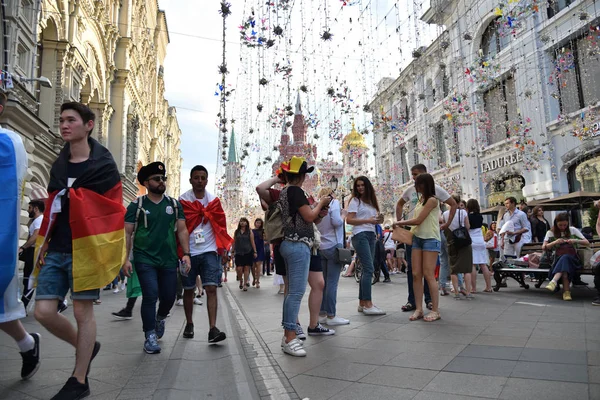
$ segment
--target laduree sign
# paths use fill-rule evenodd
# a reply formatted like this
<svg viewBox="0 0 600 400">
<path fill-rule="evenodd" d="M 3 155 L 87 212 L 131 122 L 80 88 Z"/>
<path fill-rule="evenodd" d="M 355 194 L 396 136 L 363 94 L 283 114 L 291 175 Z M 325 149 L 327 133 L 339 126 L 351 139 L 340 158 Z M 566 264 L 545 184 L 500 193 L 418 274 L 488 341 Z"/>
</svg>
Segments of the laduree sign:
<svg viewBox="0 0 600 400">
<path fill-rule="evenodd" d="M 523 161 L 523 157 L 522 153 L 518 152 L 514 152 L 508 155 L 502 156 L 482 163 L 482 172 L 485 173 L 491 171 L 514 164 L 518 163 Z"/>
</svg>

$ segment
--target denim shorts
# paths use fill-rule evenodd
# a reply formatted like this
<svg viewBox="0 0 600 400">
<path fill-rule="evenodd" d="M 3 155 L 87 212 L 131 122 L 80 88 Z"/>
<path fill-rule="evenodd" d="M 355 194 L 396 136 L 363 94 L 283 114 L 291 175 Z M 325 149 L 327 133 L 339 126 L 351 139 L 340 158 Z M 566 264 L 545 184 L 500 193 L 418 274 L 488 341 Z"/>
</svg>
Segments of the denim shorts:
<svg viewBox="0 0 600 400">
<path fill-rule="evenodd" d="M 187 277 L 181 275 L 181 280 L 184 290 L 189 290 L 195 288 L 196 284 L 196 279 L 199 274 L 202 282 L 202 286 L 218 286 L 219 278 L 222 273 L 222 269 L 217 256 L 217 252 L 208 252 L 197 255 L 191 256 L 191 268 Z"/>
<path fill-rule="evenodd" d="M 427 239 L 423 239 L 413 235 L 413 239 L 412 248 L 414 250 L 418 250 L 434 252 L 441 252 L 441 241 L 436 239 L 431 238 Z"/>
<path fill-rule="evenodd" d="M 63 301 L 70 288 L 71 291 L 71 298 L 74 300 L 95 300 L 99 299 L 100 291 L 97 289 L 75 292 L 73 290 L 72 261 L 72 254 L 68 253 L 50 252 L 44 258 L 45 263 L 42 267 L 37 279 L 36 300 L 50 300 L 57 299 Z"/>
</svg>

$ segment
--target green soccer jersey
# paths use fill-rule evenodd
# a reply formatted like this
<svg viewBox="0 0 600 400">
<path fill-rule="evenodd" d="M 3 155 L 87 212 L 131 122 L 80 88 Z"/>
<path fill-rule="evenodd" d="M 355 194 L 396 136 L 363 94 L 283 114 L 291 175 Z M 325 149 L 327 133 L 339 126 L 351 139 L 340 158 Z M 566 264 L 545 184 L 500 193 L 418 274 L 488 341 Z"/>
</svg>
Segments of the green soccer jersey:
<svg viewBox="0 0 600 400">
<path fill-rule="evenodd" d="M 142 263 L 151 265 L 156 267 L 169 268 L 177 267 L 178 259 L 175 226 L 176 211 L 173 208 L 173 201 L 165 196 L 158 204 L 151 201 L 148 197 L 144 197 L 138 219 L 137 229 L 134 235 L 133 251 L 134 263 Z M 137 200 L 128 205 L 124 222 L 134 224 L 135 222 L 138 205 Z M 181 204 L 177 201 L 178 213 L 179 220 L 185 220 L 184 214 Z M 144 212 L 146 215 L 147 223 L 147 227 L 144 226 Z"/>
</svg>

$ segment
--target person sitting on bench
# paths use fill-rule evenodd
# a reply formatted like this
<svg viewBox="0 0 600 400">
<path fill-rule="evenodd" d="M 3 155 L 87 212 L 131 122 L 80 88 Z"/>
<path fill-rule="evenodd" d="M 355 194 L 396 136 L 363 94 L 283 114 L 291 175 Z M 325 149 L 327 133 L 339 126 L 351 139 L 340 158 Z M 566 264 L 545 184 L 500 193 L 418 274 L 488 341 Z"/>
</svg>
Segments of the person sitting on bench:
<svg viewBox="0 0 600 400">
<path fill-rule="evenodd" d="M 560 279 L 562 278 L 563 288 L 563 300 L 568 301 L 572 300 L 570 292 L 570 282 L 575 275 L 576 270 L 582 266 L 577 254 L 577 249 L 581 246 L 589 245 L 589 242 L 576 227 L 569 227 L 569 217 L 567 213 L 561 213 L 555 218 L 553 227 L 547 232 L 543 244 L 543 251 L 554 251 L 554 261 L 549 274 L 550 282 L 545 288 L 554 292 Z"/>
</svg>

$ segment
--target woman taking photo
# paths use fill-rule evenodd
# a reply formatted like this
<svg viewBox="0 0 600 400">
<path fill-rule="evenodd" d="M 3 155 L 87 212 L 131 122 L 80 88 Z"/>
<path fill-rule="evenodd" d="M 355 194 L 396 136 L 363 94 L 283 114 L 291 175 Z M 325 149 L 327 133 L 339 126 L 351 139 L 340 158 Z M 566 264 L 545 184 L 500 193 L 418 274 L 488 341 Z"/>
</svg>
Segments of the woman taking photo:
<svg viewBox="0 0 600 400">
<path fill-rule="evenodd" d="M 279 198 L 284 237 L 280 247 L 280 253 L 284 260 L 287 270 L 287 283 L 288 289 L 283 304 L 283 317 L 284 337 L 282 341 L 282 348 L 285 353 L 294 356 L 307 356 L 302 343 L 296 336 L 298 315 L 302 299 L 306 289 L 311 258 L 311 251 L 314 245 L 314 222 L 318 220 L 321 210 L 329 205 L 331 198 L 327 196 L 321 198 L 314 208 L 311 209 L 306 193 L 301 189 L 307 174 L 313 171 L 314 167 L 308 167 L 304 158 L 293 156 L 289 163 L 285 163 L 282 167 L 288 184 L 282 190 Z"/>
<path fill-rule="evenodd" d="M 236 270 L 237 276 L 240 283 L 239 288 L 246 292 L 250 284 L 248 281 L 251 268 L 253 264 L 253 259 L 257 256 L 256 247 L 254 241 L 254 237 L 251 233 L 248 219 L 242 217 L 239 221 L 238 226 L 234 234 L 234 240 L 231 251 L 235 258 Z"/>
<path fill-rule="evenodd" d="M 551 229 L 549 222 L 545 219 L 544 215 L 544 211 L 542 206 L 537 206 L 533 208 L 532 215 L 530 219 L 530 222 L 532 230 L 532 242 L 543 243 L 547 232 Z"/>
<path fill-rule="evenodd" d="M 448 251 L 451 273 L 451 277 L 454 293 L 454 297 L 457 301 L 461 298 L 459 293 L 463 293 L 469 301 L 474 298 L 471 292 L 471 274 L 473 267 L 473 257 L 471 245 L 459 247 L 455 239 L 453 232 L 461 227 L 470 228 L 468 215 L 465 209 L 460 205 L 463 203 L 457 195 L 453 197 L 459 205 L 459 209 L 456 212 L 454 217 L 445 233 L 448 245 Z M 459 288 L 458 274 L 464 274 L 465 289 Z M 444 211 L 443 216 L 444 222 L 447 222 L 449 217 L 449 211 Z"/>
<path fill-rule="evenodd" d="M 264 244 L 265 243 L 264 238 L 263 220 L 261 218 L 257 218 L 254 223 L 255 229 L 252 230 L 254 243 L 255 243 L 256 255 L 253 261 L 253 265 L 252 269 L 253 279 L 252 285 L 259 289 L 260 287 L 260 279 L 264 261 L 265 257 Z"/>
<path fill-rule="evenodd" d="M 562 278 L 563 288 L 563 300 L 567 301 L 571 301 L 570 284 L 577 269 L 581 268 L 581 264 L 577 252 L 578 247 L 589 245 L 589 242 L 577 228 L 569 226 L 569 217 L 567 213 L 561 213 L 555 218 L 553 227 L 546 234 L 543 244 L 543 250 L 548 251 L 552 251 L 554 255 L 554 262 L 549 274 L 550 282 L 545 288 L 553 292 L 556 288 L 558 283 Z"/>
<path fill-rule="evenodd" d="M 431 291 L 433 307 L 431 312 L 424 317 L 423 308 L 423 295 L 424 289 L 423 276 L 431 288 L 436 287 L 435 271 L 438 257 L 440 252 L 441 241 L 439 219 L 439 202 L 435 197 L 435 185 L 433 177 L 429 174 L 424 173 L 415 177 L 415 188 L 420 197 L 414 212 L 415 218 L 409 220 L 397 221 L 393 226 L 412 226 L 413 237 L 412 248 L 412 265 L 413 283 L 416 305 L 416 310 L 409 319 L 413 321 L 423 319 L 428 322 L 433 322 L 441 318 L 438 308 L 439 304 L 439 292 L 435 290 Z"/>
<path fill-rule="evenodd" d="M 383 216 L 379 211 L 379 207 L 373 186 L 367 177 L 361 176 L 354 180 L 351 200 L 348 207 L 347 223 L 352 226 L 352 244 L 358 258 L 362 266 L 363 270 L 359 288 L 359 302 L 358 311 L 366 315 L 385 315 L 386 313 L 373 304 L 371 294 L 372 278 L 374 271 L 374 257 L 376 236 L 375 225 L 383 222 Z"/>
<path fill-rule="evenodd" d="M 471 281 L 472 293 L 476 293 L 477 269 L 477 264 L 481 270 L 484 276 L 485 286 L 484 292 L 492 292 L 491 281 L 491 273 L 488 269 L 489 258 L 484 239 L 482 230 L 483 218 L 480 212 L 480 207 L 478 201 L 474 199 L 467 200 L 466 208 L 468 213 L 469 226 L 470 226 L 469 232 L 472 242 L 473 269 L 471 275 Z"/>
</svg>

